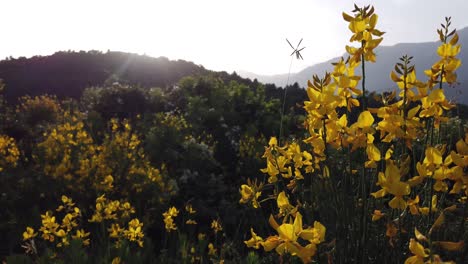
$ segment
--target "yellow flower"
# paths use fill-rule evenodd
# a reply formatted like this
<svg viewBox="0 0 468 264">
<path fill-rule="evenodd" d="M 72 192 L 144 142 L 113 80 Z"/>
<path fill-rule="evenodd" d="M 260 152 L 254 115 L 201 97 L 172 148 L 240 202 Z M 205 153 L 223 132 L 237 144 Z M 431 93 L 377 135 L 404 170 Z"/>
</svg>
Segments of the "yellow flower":
<svg viewBox="0 0 468 264">
<path fill-rule="evenodd" d="M 419 200 L 419 195 L 417 195 L 414 200 L 410 199 L 409 199 L 407 203 L 409 208 L 412 215 L 418 215 L 420 209 L 418 208 Z"/>
<path fill-rule="evenodd" d="M 374 122 L 374 119 L 372 115 L 369 111 L 364 111 L 362 112 L 361 112 L 356 123 L 355 124 L 357 127 L 362 129 L 371 127 Z"/>
<path fill-rule="evenodd" d="M 52 242 L 55 240 L 55 233 L 56 233 L 59 226 L 58 222 L 57 224 L 56 222 L 56 218 L 50 212 L 46 212 L 46 214 L 42 215 L 41 214 L 42 221 L 42 225 L 39 230 L 42 234 L 41 237 L 45 240 Z"/>
<path fill-rule="evenodd" d="M 63 237 L 67 235 L 67 233 L 62 229 L 60 229 L 54 234 L 58 237 Z"/>
<path fill-rule="evenodd" d="M 385 174 L 380 172 L 378 176 L 378 181 L 377 185 L 380 185 L 382 189 L 378 191 L 370 194 L 376 198 L 380 198 L 384 197 L 388 193 L 392 194 L 395 196 L 389 203 L 390 208 L 398 208 L 402 210 L 406 209 L 407 203 L 402 197 L 411 193 L 411 189 L 408 183 L 402 182 L 400 180 L 401 175 L 400 170 L 394 163 L 391 159 L 386 162 L 387 166 L 386 167 Z"/>
<path fill-rule="evenodd" d="M 25 232 L 23 232 L 23 241 L 31 239 L 37 236 L 37 233 L 35 233 L 33 228 L 29 227 L 27 227 Z"/>
<path fill-rule="evenodd" d="M 379 210 L 374 210 L 374 213 L 372 215 L 372 221 L 376 221 L 380 219 L 384 216 L 386 215 Z"/>
<path fill-rule="evenodd" d="M 257 181 L 253 182 L 249 179 L 248 179 L 246 184 L 241 185 L 240 193 L 242 198 L 238 201 L 241 203 L 247 203 L 251 200 L 253 208 L 257 208 L 260 206 L 258 202 L 258 198 L 259 198 L 261 194 L 261 190 L 263 186 L 263 184 L 257 184 Z"/>
<path fill-rule="evenodd" d="M 113 179 L 112 175 L 107 175 L 104 179 L 104 180 L 99 183 L 105 188 L 108 189 L 112 189 L 113 187 L 114 177 Z"/>
<path fill-rule="evenodd" d="M 186 222 L 186 224 L 192 225 L 196 225 L 198 223 L 196 221 L 192 219 L 188 219 Z"/>
<path fill-rule="evenodd" d="M 140 247 L 143 247 L 143 239 L 144 235 L 142 231 L 143 223 L 142 223 L 136 218 L 131 220 L 128 224 L 128 230 L 124 230 L 123 233 L 126 238 L 131 241 L 137 242 Z"/>
<path fill-rule="evenodd" d="M 316 252 L 316 245 L 324 241 L 326 229 L 323 225 L 316 221 L 313 228 L 302 229 L 302 216 L 298 211 L 293 223 L 283 223 L 282 225 L 278 225 L 273 216 L 270 216 L 270 225 L 278 232 L 278 236 L 271 236 L 262 242 L 260 242 L 266 252 L 275 249 L 278 254 L 282 255 L 285 253 L 298 256 L 305 263 L 309 263 Z M 309 242 L 306 246 L 302 246 L 297 240 L 299 237 Z"/>
<path fill-rule="evenodd" d="M 163 213 L 165 228 L 167 232 L 171 232 L 173 230 L 177 230 L 177 227 L 174 222 L 174 218 L 178 215 L 179 212 L 176 207 L 170 207 L 167 211 Z"/>
<path fill-rule="evenodd" d="M 191 204 L 188 204 L 185 206 L 185 210 L 190 214 L 195 214 L 196 212 L 196 210 L 194 210 Z"/>
<path fill-rule="evenodd" d="M 176 207 L 172 207 L 168 209 L 167 214 L 172 217 L 176 217 L 177 216 L 179 212 Z"/>
<path fill-rule="evenodd" d="M 389 242 L 392 247 L 394 246 L 393 241 L 394 243 L 394 238 L 396 237 L 398 232 L 398 228 L 396 226 L 393 222 L 388 222 L 386 226 L 386 236 L 389 237 Z"/>
<path fill-rule="evenodd" d="M 223 230 L 223 229 L 221 225 L 219 220 L 213 220 L 211 224 L 211 227 L 215 233 L 220 232 Z"/>
<path fill-rule="evenodd" d="M 380 31 L 375 28 L 378 20 L 377 14 L 374 14 L 374 8 L 369 6 L 362 8 L 355 6 L 354 17 L 343 12 L 343 17 L 345 21 L 349 22 L 349 29 L 353 34 L 350 39 L 350 41 L 356 41 L 361 43 L 361 48 L 354 48 L 346 46 L 348 53 L 352 54 L 351 60 L 354 62 L 361 62 L 361 56 L 363 55 L 365 60 L 375 62 L 375 55 L 373 51 L 380 43 L 382 40 L 382 38 L 378 38 L 374 39 L 373 36 L 381 37 L 384 33 Z"/>
<path fill-rule="evenodd" d="M 269 141 L 269 146 L 272 147 L 277 146 L 278 144 L 276 137 L 271 137 Z"/>
<path fill-rule="evenodd" d="M 197 236 L 198 240 L 203 241 L 201 240 L 205 240 L 206 236 L 207 235 L 203 233 L 199 233 Z"/>
<path fill-rule="evenodd" d="M 208 248 L 208 255 L 215 256 L 217 254 L 217 250 L 212 243 L 209 243 Z"/>
<path fill-rule="evenodd" d="M 437 195 L 433 195 L 431 203 L 432 205 L 431 210 L 432 212 L 436 212 L 438 211 L 437 206 Z M 430 210 L 429 211 L 429 207 L 420 207 L 419 210 L 420 213 L 424 215 L 428 215 Z"/>
<path fill-rule="evenodd" d="M 123 232 L 123 230 L 119 225 L 118 223 L 112 223 L 110 228 L 108 228 L 109 233 L 109 237 L 114 238 L 119 238 Z"/>
<path fill-rule="evenodd" d="M 76 230 L 76 234 L 71 237 L 74 239 L 81 239 L 84 246 L 88 246 L 90 243 L 90 239 L 88 238 L 90 234 L 90 232 L 86 232 L 82 229 L 78 230 Z"/>
<path fill-rule="evenodd" d="M 274 163 L 269 160 L 267 160 L 267 168 L 261 169 L 261 172 L 266 173 L 270 176 L 269 177 L 268 182 L 271 183 L 275 183 L 277 180 L 277 176 L 279 173 L 279 171 Z"/>
<path fill-rule="evenodd" d="M 289 200 L 286 195 L 284 191 L 283 191 L 278 195 L 277 200 L 277 205 L 280 211 L 281 216 L 282 215 L 285 215 L 291 211 L 294 207 L 289 203 Z"/>
<path fill-rule="evenodd" d="M 405 264 L 417 264 L 421 263 L 422 264 L 424 263 L 424 259 L 429 256 L 425 251 L 425 248 L 418 242 L 415 239 L 411 239 L 409 244 L 409 248 L 411 252 L 414 256 L 412 256 L 407 259 L 406 258 Z"/>
<path fill-rule="evenodd" d="M 248 246 L 246 247 L 252 247 L 256 249 L 259 249 L 260 246 L 263 241 L 264 240 L 253 231 L 253 228 L 251 228 L 251 235 L 252 235 L 251 239 L 243 242 Z"/>
<path fill-rule="evenodd" d="M 5 168 L 10 167 L 16 167 L 17 162 L 19 158 L 20 153 L 18 149 L 14 139 L 5 135 L 0 135 L 0 172 L 2 172 Z"/>
<path fill-rule="evenodd" d="M 72 200 L 72 199 L 64 195 L 62 195 L 61 199 L 63 204 L 66 205 L 70 206 L 71 207 L 75 205 Z"/>
</svg>

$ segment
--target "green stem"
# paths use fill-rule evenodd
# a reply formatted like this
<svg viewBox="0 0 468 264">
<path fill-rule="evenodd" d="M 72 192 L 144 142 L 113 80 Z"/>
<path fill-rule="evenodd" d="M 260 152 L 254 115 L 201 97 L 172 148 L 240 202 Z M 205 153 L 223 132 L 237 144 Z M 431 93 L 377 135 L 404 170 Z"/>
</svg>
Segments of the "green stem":
<svg viewBox="0 0 468 264">
<path fill-rule="evenodd" d="M 362 83 L 363 101 L 363 106 L 362 108 L 364 112 L 367 108 L 367 103 L 366 92 L 365 81 L 366 77 L 365 72 L 365 62 L 364 55 L 362 52 L 361 56 L 361 60 L 362 76 Z M 364 42 L 365 41 L 361 42 L 361 47 L 363 50 L 364 46 Z"/>
<path fill-rule="evenodd" d="M 289 68 L 287 80 L 286 85 L 284 89 L 283 102 L 281 111 L 280 124 L 280 128 L 278 142 L 279 146 L 281 144 L 281 140 L 283 135 L 283 123 L 285 108 L 287 94 L 287 90 L 289 83 L 290 75 L 293 59 L 293 57 L 291 57 L 291 60 Z"/>
</svg>

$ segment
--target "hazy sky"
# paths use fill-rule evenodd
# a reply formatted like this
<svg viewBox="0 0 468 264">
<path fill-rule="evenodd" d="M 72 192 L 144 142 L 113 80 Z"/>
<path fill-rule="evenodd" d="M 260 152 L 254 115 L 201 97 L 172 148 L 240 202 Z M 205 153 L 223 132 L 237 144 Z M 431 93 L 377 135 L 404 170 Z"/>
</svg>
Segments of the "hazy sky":
<svg viewBox="0 0 468 264">
<path fill-rule="evenodd" d="M 0 19 L 1 31 L 0 58 L 51 54 L 59 50 L 102 50 L 125 51 L 154 56 L 165 56 L 171 59 L 184 59 L 203 65 L 208 69 L 229 71 L 242 70 L 263 74 L 283 73 L 289 70 L 291 49 L 284 39 L 289 39 L 293 44 L 304 38 L 302 46 L 307 47 L 303 52 L 304 62 L 294 61 L 292 71 L 296 72 L 307 66 L 330 59 L 343 53 L 346 42 L 351 35 L 341 15 L 342 11 L 350 12 L 353 8 L 353 3 L 374 5 L 379 16 L 378 28 L 386 32 L 383 44 L 390 45 L 400 42 L 420 42 L 437 40 L 436 29 L 446 16 L 452 16 L 453 26 L 460 28 L 468 26 L 468 0 L 389 0 L 367 1 L 325 0 L 294 0 L 282 1 L 238 0 L 234 1 L 214 0 L 154 0 L 150 1 L 88 0 L 71 1 L 63 0 L 0 0 Z"/>
</svg>

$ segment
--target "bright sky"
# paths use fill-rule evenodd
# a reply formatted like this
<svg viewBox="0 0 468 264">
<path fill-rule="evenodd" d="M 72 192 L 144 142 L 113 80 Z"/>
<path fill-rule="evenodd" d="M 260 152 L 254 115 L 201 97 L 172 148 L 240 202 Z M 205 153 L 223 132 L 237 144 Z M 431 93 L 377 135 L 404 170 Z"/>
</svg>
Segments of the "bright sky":
<svg viewBox="0 0 468 264">
<path fill-rule="evenodd" d="M 0 17 L 1 33 L 0 58 L 39 55 L 48 55 L 60 50 L 102 50 L 123 51 L 192 61 L 209 69 L 226 71 L 241 70 L 262 74 L 286 73 L 289 69 L 291 49 L 285 40 L 286 37 L 294 44 L 303 38 L 302 46 L 307 47 L 302 53 L 304 61 L 293 63 L 292 73 L 309 66 L 343 54 L 345 45 L 350 36 L 347 26 L 341 15 L 342 11 L 351 12 L 354 1 L 336 0 L 291 0 L 287 1 L 239 0 L 234 1 L 218 0 L 154 0 L 150 1 L 88 0 L 71 1 L 63 0 L 0 0 Z M 446 16 L 452 16 L 453 26 L 461 29 L 468 25 L 468 0 L 381 0 L 377 1 L 355 1 L 358 5 L 371 4 L 375 6 L 379 19 L 377 28 L 386 31 L 383 45 L 390 45 L 400 42 L 418 42 L 437 40 L 436 29 Z"/>
</svg>

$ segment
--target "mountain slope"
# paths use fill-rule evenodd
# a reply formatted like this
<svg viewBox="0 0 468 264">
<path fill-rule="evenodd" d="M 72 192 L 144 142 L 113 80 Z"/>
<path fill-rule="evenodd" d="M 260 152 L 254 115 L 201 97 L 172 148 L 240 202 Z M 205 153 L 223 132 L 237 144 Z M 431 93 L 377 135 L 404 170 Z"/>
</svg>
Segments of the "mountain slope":
<svg viewBox="0 0 468 264">
<path fill-rule="evenodd" d="M 396 89 L 396 85 L 391 80 L 389 76 L 390 72 L 400 57 L 407 54 L 414 57 L 412 63 L 416 65 L 417 75 L 420 80 L 425 80 L 426 78 L 422 71 L 430 68 L 432 64 L 440 58 L 437 55 L 436 50 L 440 43 L 438 42 L 428 42 L 424 43 L 404 43 L 391 46 L 384 46 L 376 48 L 377 59 L 377 63 L 366 63 L 366 87 L 371 91 L 383 91 Z M 458 57 L 462 60 L 462 65 L 457 71 L 459 84 L 453 88 L 447 88 L 447 97 L 466 104 L 468 103 L 468 91 L 464 92 L 464 89 L 468 89 L 468 27 L 458 31 L 459 37 L 459 43 L 462 47 Z M 326 71 L 330 72 L 334 67 L 330 64 L 339 60 L 338 57 L 325 62 L 308 67 L 301 71 L 290 76 L 290 83 L 296 82 L 303 87 L 307 86 L 307 80 L 311 79 L 313 74 L 323 75 Z M 261 82 L 268 83 L 273 83 L 279 86 L 284 86 L 287 79 L 287 74 L 283 74 L 268 76 L 256 75 L 252 73 L 240 72 L 241 76 L 256 79 Z M 360 74 L 360 68 L 357 72 Z"/>
<path fill-rule="evenodd" d="M 5 97 L 11 100 L 27 94 L 32 96 L 46 93 L 64 97 L 78 98 L 86 87 L 99 86 L 117 81 L 144 87 L 165 87 L 173 85 L 184 76 L 202 74 L 211 72 L 201 66 L 182 60 L 172 61 L 164 57 L 155 58 L 147 56 L 121 52 L 110 52 L 104 53 L 96 51 L 82 52 L 58 52 L 49 56 L 37 56 L 29 58 L 8 59 L 0 62 L 0 77 L 6 84 Z"/>
</svg>

